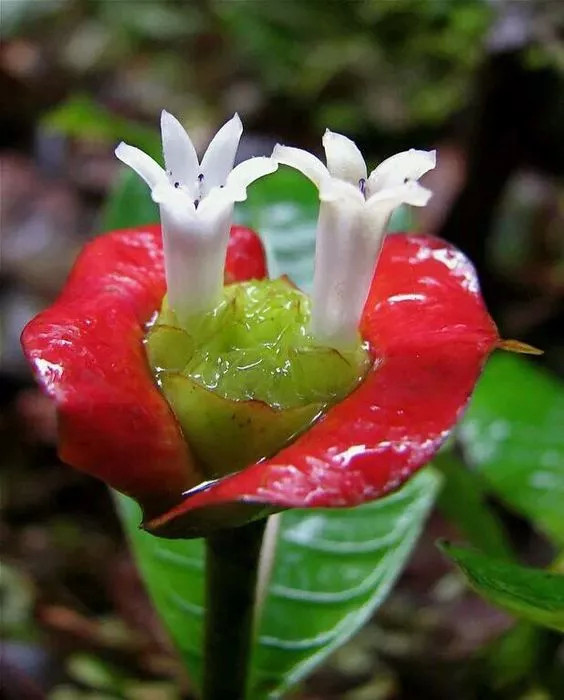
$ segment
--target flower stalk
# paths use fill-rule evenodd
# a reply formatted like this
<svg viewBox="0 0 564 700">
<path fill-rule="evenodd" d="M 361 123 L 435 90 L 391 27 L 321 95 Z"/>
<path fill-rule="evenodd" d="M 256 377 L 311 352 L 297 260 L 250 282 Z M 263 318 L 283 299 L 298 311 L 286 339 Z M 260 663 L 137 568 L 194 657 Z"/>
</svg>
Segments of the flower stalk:
<svg viewBox="0 0 564 700">
<path fill-rule="evenodd" d="M 206 604 L 204 656 L 203 700 L 244 700 L 249 676 L 248 672 L 252 645 L 258 569 L 262 542 L 266 520 L 257 520 L 241 527 L 222 530 L 206 537 Z"/>
</svg>

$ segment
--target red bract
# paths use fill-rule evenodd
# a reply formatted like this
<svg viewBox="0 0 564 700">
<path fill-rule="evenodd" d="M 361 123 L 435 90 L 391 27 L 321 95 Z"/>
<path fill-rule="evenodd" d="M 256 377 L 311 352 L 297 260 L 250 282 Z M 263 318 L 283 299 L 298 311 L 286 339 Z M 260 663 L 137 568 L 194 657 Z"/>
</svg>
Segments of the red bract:
<svg viewBox="0 0 564 700">
<path fill-rule="evenodd" d="M 59 424 L 59 455 L 64 462 L 98 477 L 117 489 L 136 498 L 143 507 L 146 515 L 156 514 L 178 502 L 181 493 L 202 481 L 169 406 L 155 385 L 142 344 L 145 324 L 160 306 L 165 290 L 164 265 L 160 226 L 147 226 L 142 228 L 118 231 L 99 237 L 86 246 L 79 257 L 61 295 L 54 304 L 31 321 L 22 333 L 22 346 L 38 381 L 57 405 Z M 232 227 L 225 268 L 226 280 L 233 281 L 264 277 L 266 273 L 263 248 L 256 234 L 243 227 Z"/>
<path fill-rule="evenodd" d="M 142 345 L 145 324 L 158 307 L 165 289 L 160 236 L 156 227 L 116 232 L 96 239 L 81 255 L 62 295 L 53 306 L 33 320 L 24 331 L 22 344 L 40 382 L 57 403 L 61 422 L 61 459 L 101 478 L 140 501 L 151 518 L 146 527 L 159 532 L 172 528 L 179 517 L 184 522 L 193 512 L 201 523 L 202 509 L 238 503 L 269 504 L 279 507 L 350 506 L 379 497 L 395 488 L 432 457 L 462 413 L 487 356 L 498 343 L 498 334 L 481 298 L 474 269 L 464 256 L 447 243 L 427 236 L 389 235 L 384 243 L 360 327 L 375 362 L 365 381 L 346 399 L 329 410 L 311 429 L 275 456 L 188 494 L 181 500 L 180 494 L 201 482 L 172 413 L 154 383 Z M 264 275 L 262 247 L 253 233 L 234 226 L 228 252 L 226 280 L 235 281 Z"/>
</svg>

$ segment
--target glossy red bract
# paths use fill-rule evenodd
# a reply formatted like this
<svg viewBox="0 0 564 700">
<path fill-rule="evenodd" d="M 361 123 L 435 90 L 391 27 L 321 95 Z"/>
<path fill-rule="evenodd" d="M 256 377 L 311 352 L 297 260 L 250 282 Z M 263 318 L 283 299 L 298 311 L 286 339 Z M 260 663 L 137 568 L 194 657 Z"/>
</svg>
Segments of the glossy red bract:
<svg viewBox="0 0 564 700">
<path fill-rule="evenodd" d="M 118 231 L 101 236 L 86 245 L 76 262 L 62 293 L 53 305 L 34 318 L 22 332 L 22 346 L 38 381 L 57 406 L 59 427 L 59 453 L 62 460 L 103 480 L 115 488 L 138 499 L 147 516 L 154 515 L 178 502 L 183 491 L 200 483 L 202 477 L 195 466 L 170 407 L 157 388 L 147 362 L 143 342 L 145 325 L 160 306 L 165 290 L 164 265 L 160 225 Z M 232 281 L 263 277 L 266 271 L 264 253 L 259 238 L 247 228 L 234 226 L 231 233 L 226 262 L 226 279 Z"/>
<path fill-rule="evenodd" d="M 201 522 L 202 509 L 237 503 L 262 503 L 282 507 L 350 506 L 379 497 L 397 487 L 431 458 L 463 412 L 487 356 L 498 343 L 498 333 L 482 302 L 474 269 L 462 253 L 440 239 L 418 235 L 394 234 L 386 238 L 360 327 L 375 362 L 365 381 L 346 399 L 329 410 L 311 429 L 275 456 L 182 497 L 181 493 L 196 486 L 201 481 L 172 413 L 154 383 L 141 346 L 145 323 L 158 307 L 165 288 L 159 229 L 154 227 L 105 234 L 90 244 L 80 257 L 60 299 L 28 325 L 23 334 L 23 346 L 40 382 L 56 401 L 61 419 L 61 459 L 96 475 L 144 504 L 150 530 L 164 533 L 177 519 L 186 520 L 196 511 Z M 228 254 L 225 281 L 237 281 L 265 275 L 264 254 L 258 237 L 247 229 L 233 227 Z"/>
<path fill-rule="evenodd" d="M 498 342 L 497 330 L 482 301 L 474 268 L 461 252 L 443 241 L 429 236 L 397 234 L 386 237 L 362 319 L 361 330 L 374 359 L 374 368 L 355 392 L 333 408 L 307 432 L 273 458 L 251 466 L 187 498 L 175 508 L 149 524 L 151 528 L 161 528 L 191 510 L 236 501 L 270 503 L 286 507 L 330 507 L 355 505 L 381 496 L 397 487 L 432 457 L 462 414 L 488 355 Z"/>
</svg>

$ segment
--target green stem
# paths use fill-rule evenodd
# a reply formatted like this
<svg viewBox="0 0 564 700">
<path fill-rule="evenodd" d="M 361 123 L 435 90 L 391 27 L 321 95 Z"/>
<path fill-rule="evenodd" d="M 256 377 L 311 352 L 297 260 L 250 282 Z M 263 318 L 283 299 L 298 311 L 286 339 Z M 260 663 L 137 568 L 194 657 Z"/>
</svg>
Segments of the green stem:
<svg viewBox="0 0 564 700">
<path fill-rule="evenodd" d="M 206 609 L 205 628 L 203 700 L 244 700 L 247 680 L 253 631 L 253 618 L 259 557 L 266 519 L 262 519 L 240 527 L 218 532 L 206 537 Z"/>
</svg>

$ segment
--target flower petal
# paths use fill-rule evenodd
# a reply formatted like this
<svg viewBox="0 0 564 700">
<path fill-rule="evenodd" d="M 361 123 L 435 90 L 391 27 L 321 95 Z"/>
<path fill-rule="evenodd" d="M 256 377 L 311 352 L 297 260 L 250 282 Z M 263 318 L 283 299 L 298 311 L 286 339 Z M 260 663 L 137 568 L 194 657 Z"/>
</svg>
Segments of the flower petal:
<svg viewBox="0 0 564 700">
<path fill-rule="evenodd" d="M 410 181 L 403 184 L 378 191 L 367 200 L 366 207 L 367 216 L 384 217 L 386 224 L 388 218 L 396 207 L 402 204 L 408 204 L 414 206 L 425 206 L 432 196 L 432 192 L 418 183 L 419 182 Z"/>
<path fill-rule="evenodd" d="M 258 179 L 277 170 L 278 166 L 277 162 L 272 157 L 261 157 L 251 158 L 238 164 L 228 175 L 225 183 L 226 187 L 233 187 L 245 189 L 253 182 Z"/>
<path fill-rule="evenodd" d="M 346 351 L 358 345 L 358 327 L 373 275 L 375 263 L 382 244 L 383 232 L 378 230 L 373 217 L 367 217 L 365 203 L 363 199 L 360 203 L 349 198 L 344 201 L 322 201 L 317 226 L 315 270 L 313 283 L 310 331 L 319 344 Z M 337 180 L 342 185 L 352 186 Z"/>
<path fill-rule="evenodd" d="M 166 173 L 157 162 L 141 150 L 122 142 L 115 148 L 115 154 L 117 158 L 130 167 L 145 181 L 148 186 L 152 189 L 161 183 L 167 183 Z"/>
<path fill-rule="evenodd" d="M 381 163 L 371 172 L 366 185 L 366 195 L 368 199 L 380 190 L 397 186 L 412 180 L 417 180 L 436 165 L 436 150 L 428 151 L 411 149 L 392 156 Z"/>
<path fill-rule="evenodd" d="M 214 187 L 224 185 L 228 175 L 232 169 L 243 128 L 240 118 L 236 113 L 232 119 L 222 126 L 211 141 L 203 157 L 200 167 L 200 172 L 203 176 L 200 188 L 203 197 Z"/>
<path fill-rule="evenodd" d="M 197 155 L 191 139 L 179 121 L 171 114 L 164 109 L 161 114 L 161 129 L 163 153 L 168 176 L 171 183 L 178 182 L 188 189 L 193 200 L 199 195 L 199 189 L 197 185 L 197 179 L 199 172 L 199 164 Z"/>
<path fill-rule="evenodd" d="M 151 192 L 151 196 L 154 202 L 167 209 L 171 215 L 187 225 L 192 222 L 195 225 L 197 221 L 195 204 L 191 196 L 182 188 L 176 188 L 167 181 L 158 184 Z"/>
<path fill-rule="evenodd" d="M 59 415 L 60 455 L 64 461 L 103 480 L 140 501 L 148 517 L 177 502 L 181 491 L 200 482 L 202 477 L 194 465 L 171 409 L 157 388 L 148 366 L 143 343 L 146 323 L 160 306 L 165 287 L 160 226 L 149 226 L 100 236 L 84 248 L 59 299 L 27 325 L 22 335 L 23 349 L 42 388 L 55 402 Z M 231 282 L 259 276 L 264 269 L 264 254 L 257 236 L 247 228 L 235 227 L 228 249 L 226 267 Z"/>
<path fill-rule="evenodd" d="M 346 136 L 333 132 L 327 129 L 322 140 L 326 155 L 327 167 L 332 177 L 343 180 L 357 187 L 361 180 L 366 180 L 367 176 L 367 170 L 365 161 L 360 151 L 354 142 Z"/>
<path fill-rule="evenodd" d="M 298 148 L 285 146 L 277 143 L 273 149 L 272 158 L 279 163 L 299 170 L 319 188 L 326 179 L 330 178 L 329 172 L 324 164 L 315 156 L 307 151 Z"/>
<path fill-rule="evenodd" d="M 364 196 L 358 187 L 354 186 L 346 181 L 330 177 L 323 182 L 319 191 L 320 200 L 323 202 L 336 202 L 340 207 L 344 207 L 343 215 L 347 207 L 352 207 L 356 210 L 360 207 L 364 207 L 366 202 Z"/>
<path fill-rule="evenodd" d="M 235 202 L 244 201 L 246 198 L 246 190 L 238 188 L 218 187 L 214 187 L 199 204 L 197 212 L 198 217 L 202 219 L 211 220 L 215 217 L 221 218 L 222 212 L 228 208 L 232 210 Z"/>
<path fill-rule="evenodd" d="M 430 237 L 395 234 L 386 238 L 365 310 L 361 330 L 374 358 L 374 368 L 356 391 L 330 410 L 316 425 L 273 458 L 258 463 L 188 496 L 182 504 L 149 523 L 147 527 L 156 533 L 166 535 L 190 532 L 192 511 L 197 519 L 207 506 L 231 508 L 234 503 L 265 503 L 280 507 L 318 507 L 351 506 L 379 497 L 396 488 L 420 467 L 427 463 L 445 439 L 464 409 L 486 358 L 498 341 L 497 331 L 482 302 L 474 269 L 464 255 L 446 243 Z"/>
<path fill-rule="evenodd" d="M 278 165 L 271 157 L 254 157 L 239 164 L 230 172 L 224 186 L 213 188 L 202 201 L 198 209 L 198 215 L 209 215 L 215 210 L 223 208 L 227 205 L 231 205 L 235 202 L 245 201 L 247 197 L 247 186 L 257 179 L 276 170 Z"/>
<path fill-rule="evenodd" d="M 160 203 L 160 216 L 162 228 L 168 300 L 180 323 L 187 327 L 192 316 L 210 310 L 220 297 L 224 276 L 224 264 L 234 203 L 228 198 L 211 206 L 208 198 L 204 199 L 197 209 L 186 193 L 168 184 L 155 190 L 152 197 Z"/>
</svg>

